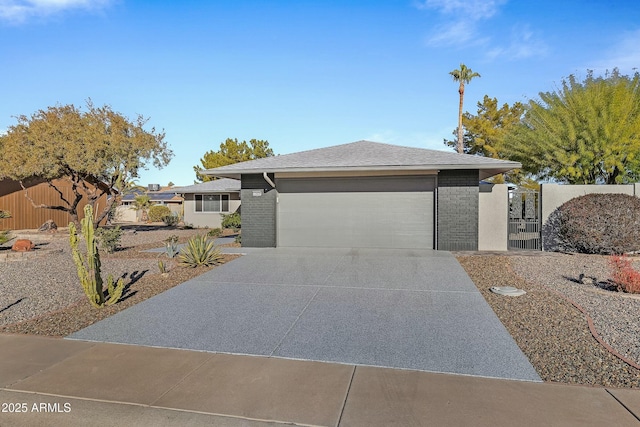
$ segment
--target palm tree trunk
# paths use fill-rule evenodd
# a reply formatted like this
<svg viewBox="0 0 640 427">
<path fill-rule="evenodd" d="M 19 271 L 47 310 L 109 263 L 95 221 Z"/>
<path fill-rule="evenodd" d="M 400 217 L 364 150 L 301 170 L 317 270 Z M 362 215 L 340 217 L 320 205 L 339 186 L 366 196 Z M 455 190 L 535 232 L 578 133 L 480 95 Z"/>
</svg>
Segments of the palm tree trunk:
<svg viewBox="0 0 640 427">
<path fill-rule="evenodd" d="M 463 137 L 462 117 L 463 111 L 464 84 L 462 81 L 459 88 L 460 99 L 459 104 L 458 125 L 457 148 L 457 153 L 464 154 Z"/>
</svg>

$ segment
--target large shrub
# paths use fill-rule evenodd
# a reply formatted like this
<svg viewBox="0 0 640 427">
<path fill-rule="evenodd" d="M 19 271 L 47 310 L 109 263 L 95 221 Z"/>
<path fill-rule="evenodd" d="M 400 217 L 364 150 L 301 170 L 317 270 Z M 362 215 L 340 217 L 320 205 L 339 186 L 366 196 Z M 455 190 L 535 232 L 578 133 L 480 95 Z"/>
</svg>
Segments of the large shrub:
<svg viewBox="0 0 640 427">
<path fill-rule="evenodd" d="M 106 228 L 100 227 L 95 230 L 95 238 L 100 248 L 101 249 L 108 253 L 114 253 L 119 246 L 120 242 L 123 232 L 118 225 L 114 228 Z"/>
<path fill-rule="evenodd" d="M 640 250 L 640 198 L 622 194 L 587 194 L 573 199 L 563 204 L 550 216 L 549 221 L 545 226 L 546 232 L 545 245 L 546 249 L 593 254 L 621 254 Z"/>
<path fill-rule="evenodd" d="M 168 207 L 164 205 L 155 205 L 150 207 L 148 213 L 149 221 L 154 222 L 163 222 L 163 217 L 170 216 L 172 213 Z"/>
<path fill-rule="evenodd" d="M 240 213 L 236 212 L 235 213 L 231 213 L 229 214 L 223 215 L 222 223 L 221 224 L 223 228 L 230 228 L 236 230 L 240 229 L 241 227 L 241 218 Z"/>
</svg>

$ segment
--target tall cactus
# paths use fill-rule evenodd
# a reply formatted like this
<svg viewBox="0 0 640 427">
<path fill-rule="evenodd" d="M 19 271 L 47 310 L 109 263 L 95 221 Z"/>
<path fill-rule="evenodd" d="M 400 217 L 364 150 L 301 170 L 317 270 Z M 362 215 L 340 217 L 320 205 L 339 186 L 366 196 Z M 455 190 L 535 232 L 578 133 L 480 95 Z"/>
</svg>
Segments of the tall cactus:
<svg viewBox="0 0 640 427">
<path fill-rule="evenodd" d="M 93 211 L 91 205 L 86 205 L 84 209 L 84 217 L 81 221 L 82 234 L 86 243 L 87 250 L 86 261 L 78 247 L 78 237 L 76 227 L 74 223 L 69 223 L 70 242 L 74 263 L 76 264 L 78 277 L 91 304 L 96 307 L 102 307 L 105 305 L 110 305 L 118 301 L 122 295 L 124 288 L 124 282 L 121 277 L 114 285 L 113 275 L 109 274 L 107 281 L 107 294 L 106 298 L 103 288 L 103 283 L 100 270 L 101 266 L 100 257 L 94 233 L 93 220 Z"/>
</svg>

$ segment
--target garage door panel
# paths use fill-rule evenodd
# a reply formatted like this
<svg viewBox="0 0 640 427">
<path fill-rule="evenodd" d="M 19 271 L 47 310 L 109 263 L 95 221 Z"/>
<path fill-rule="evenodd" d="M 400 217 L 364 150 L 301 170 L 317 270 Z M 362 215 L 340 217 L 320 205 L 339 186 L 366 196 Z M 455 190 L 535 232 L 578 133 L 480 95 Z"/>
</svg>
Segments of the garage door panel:
<svg viewBox="0 0 640 427">
<path fill-rule="evenodd" d="M 360 247 L 383 248 L 433 248 L 433 192 L 427 191 L 415 192 L 369 192 L 309 193 L 280 193 L 278 199 L 278 246 Z"/>
</svg>

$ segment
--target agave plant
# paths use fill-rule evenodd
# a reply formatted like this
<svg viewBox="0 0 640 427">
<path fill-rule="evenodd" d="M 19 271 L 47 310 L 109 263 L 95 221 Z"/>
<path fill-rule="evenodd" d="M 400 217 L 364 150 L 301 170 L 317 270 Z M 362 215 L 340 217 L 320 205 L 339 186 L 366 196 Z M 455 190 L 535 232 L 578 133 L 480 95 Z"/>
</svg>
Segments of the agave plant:
<svg viewBox="0 0 640 427">
<path fill-rule="evenodd" d="M 177 255 L 179 251 L 178 244 L 178 236 L 174 235 L 173 235 L 166 239 L 165 242 L 166 253 L 169 258 L 173 258 Z"/>
<path fill-rule="evenodd" d="M 221 263 L 223 256 L 218 248 L 214 246 L 214 242 L 209 240 L 206 235 L 199 235 L 192 237 L 182 249 L 178 257 L 181 265 L 191 267 L 215 265 Z"/>
</svg>

